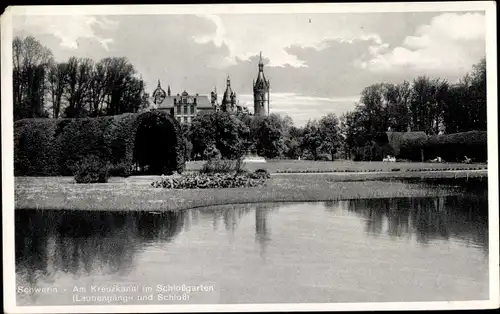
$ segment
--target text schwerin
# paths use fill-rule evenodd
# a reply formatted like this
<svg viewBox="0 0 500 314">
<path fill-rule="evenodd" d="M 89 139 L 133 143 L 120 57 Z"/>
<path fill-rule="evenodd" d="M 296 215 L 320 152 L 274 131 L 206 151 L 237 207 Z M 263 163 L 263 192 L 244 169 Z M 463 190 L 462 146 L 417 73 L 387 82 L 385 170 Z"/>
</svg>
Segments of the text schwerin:
<svg viewBox="0 0 500 314">
<path fill-rule="evenodd" d="M 36 288 L 30 287 L 18 286 L 17 289 L 17 293 L 33 294 L 34 293 L 57 293 L 58 291 L 59 290 L 55 287 L 34 287 Z"/>
<path fill-rule="evenodd" d="M 156 287 L 156 292 L 160 293 L 165 292 L 185 292 L 189 294 L 189 293 L 194 292 L 213 292 L 215 288 L 211 285 L 202 285 L 204 284 L 196 285 L 166 285 L 158 284 Z"/>
</svg>

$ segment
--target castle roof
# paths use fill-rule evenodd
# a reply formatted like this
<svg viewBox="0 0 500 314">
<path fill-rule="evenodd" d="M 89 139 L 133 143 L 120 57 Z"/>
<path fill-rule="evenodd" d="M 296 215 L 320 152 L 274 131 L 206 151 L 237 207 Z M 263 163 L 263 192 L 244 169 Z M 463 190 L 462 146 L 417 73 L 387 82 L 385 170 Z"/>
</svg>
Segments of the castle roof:
<svg viewBox="0 0 500 314">
<path fill-rule="evenodd" d="M 207 109 L 212 108 L 209 97 L 208 95 L 192 95 L 184 96 L 184 91 L 182 95 L 172 96 L 166 96 L 163 101 L 162 103 L 158 104 L 158 109 L 167 108 L 173 108 L 175 102 L 179 103 L 181 99 L 186 99 L 187 103 L 193 103 L 195 98 L 196 99 L 196 103 L 198 108 L 203 109 Z"/>
<path fill-rule="evenodd" d="M 264 89 L 269 87 L 269 82 L 265 77 L 263 70 L 264 65 L 263 62 L 262 57 L 262 53 L 260 53 L 259 66 L 259 70 L 257 78 L 255 82 L 254 83 L 254 89 Z"/>
<path fill-rule="evenodd" d="M 160 80 L 158 80 L 158 84 L 156 89 L 155 90 L 152 95 L 154 101 L 155 100 L 157 99 L 159 101 L 162 99 L 160 98 L 164 98 L 168 95 L 167 94 L 161 87 Z"/>
<path fill-rule="evenodd" d="M 223 99 L 222 101 L 227 103 L 231 103 L 231 98 L 234 94 L 234 93 L 231 88 L 230 84 L 230 80 L 229 75 L 227 79 L 227 84 L 226 89 L 223 95 Z"/>
</svg>

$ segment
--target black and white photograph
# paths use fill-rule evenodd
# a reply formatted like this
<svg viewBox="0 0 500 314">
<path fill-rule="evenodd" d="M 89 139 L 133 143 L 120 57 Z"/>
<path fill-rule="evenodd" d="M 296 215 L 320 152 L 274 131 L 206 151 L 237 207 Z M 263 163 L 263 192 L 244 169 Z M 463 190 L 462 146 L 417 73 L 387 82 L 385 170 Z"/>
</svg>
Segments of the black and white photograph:
<svg viewBox="0 0 500 314">
<path fill-rule="evenodd" d="M 11 6 L 2 13 L 2 209 L 4 260 L 4 312 L 11 313 L 171 312 L 462 309 L 498 308 L 499 304 L 497 93 L 496 11 L 495 2 L 439 2 L 427 3 L 221 4 L 171 5 Z"/>
</svg>

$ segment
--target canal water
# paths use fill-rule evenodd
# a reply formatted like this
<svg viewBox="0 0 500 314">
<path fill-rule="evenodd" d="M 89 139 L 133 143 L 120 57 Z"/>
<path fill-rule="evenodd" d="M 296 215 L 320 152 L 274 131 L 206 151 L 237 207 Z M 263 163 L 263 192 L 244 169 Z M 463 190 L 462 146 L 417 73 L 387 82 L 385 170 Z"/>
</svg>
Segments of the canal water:
<svg viewBox="0 0 500 314">
<path fill-rule="evenodd" d="M 486 187 L 472 189 L 457 187 L 452 195 L 422 198 L 364 199 L 344 201 L 231 205 L 194 209 L 173 213 L 54 211 L 16 210 L 16 292 L 18 305 L 174 304 L 213 303 L 279 303 L 386 302 L 473 300 L 488 299 L 488 204 Z M 430 189 L 442 188 L 433 184 Z"/>
</svg>

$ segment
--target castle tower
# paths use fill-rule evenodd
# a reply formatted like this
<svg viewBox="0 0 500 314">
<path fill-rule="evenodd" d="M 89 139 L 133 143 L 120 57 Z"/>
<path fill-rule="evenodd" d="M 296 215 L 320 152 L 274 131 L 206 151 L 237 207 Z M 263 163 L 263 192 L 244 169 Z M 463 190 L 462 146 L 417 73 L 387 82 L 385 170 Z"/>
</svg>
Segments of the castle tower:
<svg viewBox="0 0 500 314">
<path fill-rule="evenodd" d="M 264 66 L 262 58 L 262 53 L 260 53 L 260 57 L 258 66 L 259 68 L 258 76 L 256 80 L 253 84 L 254 108 L 254 116 L 265 116 L 269 115 L 269 91 L 270 85 L 269 81 L 265 78 L 263 70 Z"/>
<path fill-rule="evenodd" d="M 153 102 L 157 105 L 161 104 L 166 97 L 166 93 L 161 87 L 160 80 L 158 80 L 158 84 L 156 89 L 155 90 L 152 95 L 153 99 Z"/>
<path fill-rule="evenodd" d="M 227 80 L 226 89 L 223 95 L 221 106 L 221 110 L 225 112 L 234 112 L 236 104 L 236 94 L 232 91 L 230 83 L 230 77 L 228 76 Z"/>
</svg>

